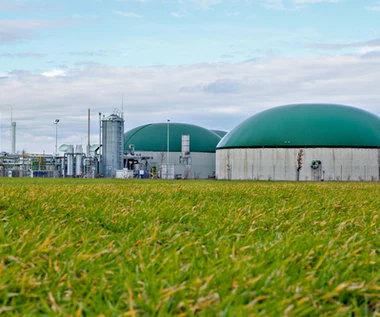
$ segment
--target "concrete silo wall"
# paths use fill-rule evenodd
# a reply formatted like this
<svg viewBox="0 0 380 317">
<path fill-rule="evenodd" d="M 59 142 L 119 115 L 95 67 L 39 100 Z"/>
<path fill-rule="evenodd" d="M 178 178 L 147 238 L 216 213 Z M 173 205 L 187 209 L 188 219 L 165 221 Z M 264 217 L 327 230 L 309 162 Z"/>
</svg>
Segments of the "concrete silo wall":
<svg viewBox="0 0 380 317">
<path fill-rule="evenodd" d="M 297 180 L 297 158 L 301 149 L 297 148 L 256 148 L 254 149 L 244 148 L 242 149 L 221 149 L 216 151 L 216 178 L 223 180 Z M 304 181 L 323 180 L 350 181 L 378 181 L 380 176 L 380 166 L 379 149 L 337 148 L 304 148 L 302 158 L 302 167 L 299 173 L 299 180 Z M 311 167 L 313 162 L 320 161 L 321 165 Z"/>
</svg>

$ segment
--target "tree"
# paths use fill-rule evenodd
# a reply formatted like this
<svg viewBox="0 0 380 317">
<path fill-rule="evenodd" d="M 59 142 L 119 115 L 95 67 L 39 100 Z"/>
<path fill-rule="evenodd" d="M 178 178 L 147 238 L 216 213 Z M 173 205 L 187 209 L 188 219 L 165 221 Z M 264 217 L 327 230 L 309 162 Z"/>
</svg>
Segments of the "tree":
<svg viewBox="0 0 380 317">
<path fill-rule="evenodd" d="M 304 154 L 303 149 L 300 149 L 297 155 L 297 181 L 301 180 L 300 179 L 300 172 L 302 168 L 303 162 L 303 156 Z"/>
</svg>

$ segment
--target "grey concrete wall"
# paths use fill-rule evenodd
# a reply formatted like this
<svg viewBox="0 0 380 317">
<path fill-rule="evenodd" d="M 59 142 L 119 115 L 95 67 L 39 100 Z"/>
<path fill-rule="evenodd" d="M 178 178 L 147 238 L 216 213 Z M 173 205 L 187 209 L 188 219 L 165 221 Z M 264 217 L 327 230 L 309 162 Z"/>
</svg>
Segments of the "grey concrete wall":
<svg viewBox="0 0 380 317">
<path fill-rule="evenodd" d="M 297 156 L 300 149 L 271 148 L 266 149 L 227 149 L 217 150 L 216 155 L 216 179 L 249 180 L 297 180 Z M 322 178 L 327 181 L 332 180 L 355 181 L 363 180 L 368 181 L 375 181 L 379 180 L 379 176 L 380 162 L 378 149 L 328 148 L 303 148 L 302 167 L 299 174 L 300 181 L 320 180 Z M 323 164 L 316 170 L 311 168 L 311 162 L 314 160 L 320 160 Z"/>
</svg>

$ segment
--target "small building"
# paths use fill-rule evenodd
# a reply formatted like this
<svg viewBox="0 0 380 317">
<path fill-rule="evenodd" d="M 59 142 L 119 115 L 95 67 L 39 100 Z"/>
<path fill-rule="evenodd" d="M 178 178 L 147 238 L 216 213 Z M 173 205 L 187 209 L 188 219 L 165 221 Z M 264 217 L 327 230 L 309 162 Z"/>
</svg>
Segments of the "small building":
<svg viewBox="0 0 380 317">
<path fill-rule="evenodd" d="M 317 181 L 322 180 L 333 181 L 378 181 L 380 177 L 380 117 L 355 107 L 331 104 L 296 104 L 277 107 L 259 113 L 247 119 L 227 134 L 223 138 L 217 146 L 216 157 L 216 178 L 230 180 L 288 180 Z"/>
<path fill-rule="evenodd" d="M 137 168 L 140 170 L 151 171 L 157 175 L 157 177 L 166 178 L 202 179 L 214 177 L 215 173 L 215 156 L 216 146 L 221 138 L 216 134 L 207 129 L 192 124 L 174 123 L 160 123 L 148 124 L 137 127 L 125 133 L 124 138 L 124 150 L 131 156 L 144 158 Z M 169 141 L 169 152 L 167 145 Z M 126 166 L 130 169 L 132 167 Z"/>
</svg>

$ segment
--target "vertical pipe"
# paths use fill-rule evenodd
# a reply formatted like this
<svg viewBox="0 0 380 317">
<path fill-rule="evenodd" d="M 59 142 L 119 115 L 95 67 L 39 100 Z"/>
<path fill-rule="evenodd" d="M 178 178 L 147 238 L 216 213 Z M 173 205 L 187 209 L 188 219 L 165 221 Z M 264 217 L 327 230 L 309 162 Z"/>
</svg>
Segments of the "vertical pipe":
<svg viewBox="0 0 380 317">
<path fill-rule="evenodd" d="M 87 157 L 90 157 L 90 109 L 88 109 L 88 137 L 87 152 Z"/>
<path fill-rule="evenodd" d="M 11 152 L 12 154 L 16 154 L 16 122 L 12 122 L 11 124 L 12 126 L 11 135 L 12 147 Z"/>
<path fill-rule="evenodd" d="M 69 145 L 68 147 L 67 156 L 67 176 L 69 177 L 73 177 L 74 175 L 74 149 L 73 145 Z"/>
<path fill-rule="evenodd" d="M 98 159 L 97 174 L 101 175 L 100 174 L 102 173 L 101 158 L 101 142 L 102 144 L 101 135 L 101 112 L 99 112 L 99 146 L 98 155 Z"/>
<path fill-rule="evenodd" d="M 58 156 L 57 143 L 57 131 L 59 120 L 60 119 L 55 119 L 54 124 L 56 125 L 56 129 L 55 144 L 55 156 Z"/>
<path fill-rule="evenodd" d="M 55 142 L 56 140 L 55 145 L 55 154 L 57 157 L 57 129 L 58 125 L 56 122 L 56 132 L 55 139 L 56 139 Z"/>
<path fill-rule="evenodd" d="M 101 149 L 101 112 L 99 112 L 99 152 L 98 150 L 99 157 L 99 161 L 100 163 Z"/>
<path fill-rule="evenodd" d="M 76 154 L 75 160 L 76 164 L 75 175 L 77 176 L 81 176 L 82 174 L 82 154 L 83 150 L 81 145 L 76 145 L 75 156 Z"/>
<path fill-rule="evenodd" d="M 11 105 L 11 154 L 16 154 L 16 122 L 13 121 L 13 108 Z"/>
</svg>

